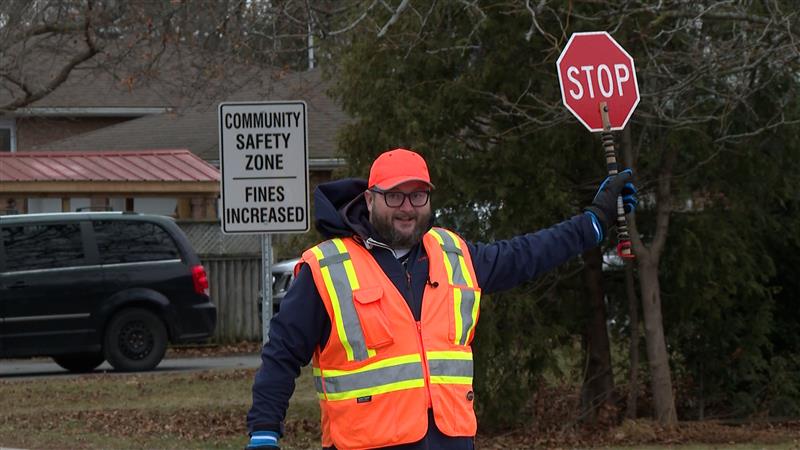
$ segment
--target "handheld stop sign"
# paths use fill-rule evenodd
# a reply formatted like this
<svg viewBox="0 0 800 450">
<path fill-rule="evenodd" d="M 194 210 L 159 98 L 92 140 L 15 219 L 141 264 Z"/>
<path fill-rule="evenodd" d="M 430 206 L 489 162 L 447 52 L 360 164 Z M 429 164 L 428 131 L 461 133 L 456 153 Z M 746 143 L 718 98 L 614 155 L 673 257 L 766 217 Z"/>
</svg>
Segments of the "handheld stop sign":
<svg viewBox="0 0 800 450">
<path fill-rule="evenodd" d="M 603 132 L 604 127 L 599 106 L 601 101 L 607 104 L 611 130 L 620 130 L 625 127 L 640 99 L 633 58 L 606 32 L 585 32 L 572 35 L 557 62 L 558 73 L 563 103 L 590 132 Z"/>
<path fill-rule="evenodd" d="M 573 34 L 556 62 L 563 104 L 591 132 L 600 132 L 605 154 L 607 167 L 609 175 L 617 175 L 619 168 L 616 159 L 612 130 L 621 130 L 625 127 L 640 99 L 633 58 L 606 32 L 582 32 Z M 621 196 L 617 201 L 618 254 L 624 259 L 633 259 L 633 255 Z"/>
</svg>

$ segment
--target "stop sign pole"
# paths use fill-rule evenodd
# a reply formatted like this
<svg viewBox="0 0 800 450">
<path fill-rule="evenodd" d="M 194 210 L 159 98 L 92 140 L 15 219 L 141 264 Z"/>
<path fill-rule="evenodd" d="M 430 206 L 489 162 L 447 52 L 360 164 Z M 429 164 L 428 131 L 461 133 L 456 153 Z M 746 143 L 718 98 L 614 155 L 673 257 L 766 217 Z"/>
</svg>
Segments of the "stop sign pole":
<svg viewBox="0 0 800 450">
<path fill-rule="evenodd" d="M 602 118 L 604 126 L 604 130 L 601 134 L 601 140 L 604 150 L 606 161 L 607 169 L 609 176 L 618 174 L 618 164 L 616 159 L 614 139 L 611 129 L 608 110 L 607 102 L 601 102 L 599 108 Z M 632 252 L 632 248 L 626 218 L 624 212 L 623 200 L 621 196 L 617 196 L 617 234 L 618 240 L 617 251 L 618 255 L 624 259 L 633 259 L 636 257 Z"/>
<path fill-rule="evenodd" d="M 590 132 L 600 132 L 609 176 L 617 175 L 619 171 L 612 131 L 624 128 L 639 101 L 639 93 L 633 59 L 607 32 L 584 32 L 573 34 L 558 59 L 557 67 L 563 103 Z M 624 259 L 634 259 L 621 195 L 617 200 L 617 235 L 618 239 L 617 254 Z"/>
</svg>

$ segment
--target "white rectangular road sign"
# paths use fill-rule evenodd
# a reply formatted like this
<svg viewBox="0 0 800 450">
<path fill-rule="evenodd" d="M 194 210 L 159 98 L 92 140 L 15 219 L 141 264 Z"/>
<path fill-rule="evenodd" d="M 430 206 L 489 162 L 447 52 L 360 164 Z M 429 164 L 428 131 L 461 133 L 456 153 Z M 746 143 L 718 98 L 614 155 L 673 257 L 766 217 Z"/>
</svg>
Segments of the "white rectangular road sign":
<svg viewBox="0 0 800 450">
<path fill-rule="evenodd" d="M 242 102 L 220 103 L 218 111 L 219 115 L 220 157 L 222 203 L 221 207 L 222 229 L 224 233 L 281 233 L 304 232 L 309 231 L 307 108 L 304 101 L 286 101 L 282 102 Z"/>
</svg>

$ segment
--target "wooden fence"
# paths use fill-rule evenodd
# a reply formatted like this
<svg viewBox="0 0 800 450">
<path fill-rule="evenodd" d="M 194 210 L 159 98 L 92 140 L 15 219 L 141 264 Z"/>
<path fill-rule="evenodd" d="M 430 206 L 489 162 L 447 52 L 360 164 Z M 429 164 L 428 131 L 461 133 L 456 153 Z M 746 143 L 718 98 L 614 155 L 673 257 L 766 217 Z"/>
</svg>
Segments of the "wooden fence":
<svg viewBox="0 0 800 450">
<path fill-rule="evenodd" d="M 211 256 L 201 257 L 202 262 L 208 274 L 211 299 L 218 307 L 218 316 L 216 332 L 211 342 L 220 343 L 230 343 L 245 340 L 259 341 L 261 337 L 261 327 L 258 310 L 260 283 L 261 260 L 259 255 L 254 256 Z"/>
</svg>

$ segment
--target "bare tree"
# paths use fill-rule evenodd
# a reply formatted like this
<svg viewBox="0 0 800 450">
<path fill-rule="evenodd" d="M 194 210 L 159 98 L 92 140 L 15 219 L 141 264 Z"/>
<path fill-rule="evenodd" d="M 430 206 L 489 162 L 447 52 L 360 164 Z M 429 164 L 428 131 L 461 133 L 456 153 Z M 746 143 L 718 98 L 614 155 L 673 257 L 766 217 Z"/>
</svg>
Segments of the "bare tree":
<svg viewBox="0 0 800 450">
<path fill-rule="evenodd" d="M 219 0 L 126 2 L 118 0 L 17 0 L 2 3 L 0 9 L 0 110 L 9 111 L 35 104 L 69 80 L 76 82 L 77 74 L 93 73 L 111 77 L 123 89 L 155 82 L 171 98 L 181 98 L 190 103 L 205 102 L 210 98 L 248 86 L 267 83 L 291 71 L 304 70 L 312 63 L 309 59 L 310 33 L 322 34 L 333 13 L 325 9 L 334 2 L 314 2 L 314 9 L 307 1 Z"/>
</svg>

